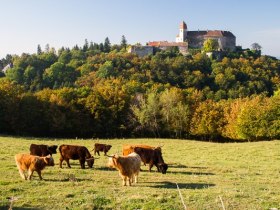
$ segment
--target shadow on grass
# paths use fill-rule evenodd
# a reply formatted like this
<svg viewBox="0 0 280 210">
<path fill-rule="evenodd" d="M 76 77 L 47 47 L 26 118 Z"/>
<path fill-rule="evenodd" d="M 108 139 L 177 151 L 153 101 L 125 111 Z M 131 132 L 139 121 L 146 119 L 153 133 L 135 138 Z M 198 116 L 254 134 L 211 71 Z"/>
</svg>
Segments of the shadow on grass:
<svg viewBox="0 0 280 210">
<path fill-rule="evenodd" d="M 68 177 L 70 178 L 55 179 L 45 179 L 42 181 L 51 182 L 75 182 L 88 181 L 92 181 L 92 179 L 84 179 L 72 177 Z"/>
<path fill-rule="evenodd" d="M 106 167 L 97 167 L 94 169 L 98 170 L 103 171 L 114 171 L 117 169 Z"/>
<path fill-rule="evenodd" d="M 206 172 L 196 172 L 182 171 L 168 171 L 167 173 L 173 174 L 177 174 L 190 175 L 195 175 L 204 176 L 215 175 L 214 173 Z"/>
<path fill-rule="evenodd" d="M 168 164 L 168 167 L 171 168 L 188 168 L 188 166 L 180 164 Z"/>
<path fill-rule="evenodd" d="M 202 183 L 177 183 L 180 189 L 205 189 L 216 186 L 214 185 L 216 184 Z M 152 183 L 155 184 L 149 187 L 156 188 L 160 188 L 173 189 L 177 189 L 177 187 L 176 183 L 168 182 L 161 182 L 157 183 Z"/>
<path fill-rule="evenodd" d="M 171 168 L 185 168 L 200 169 L 206 169 L 209 167 L 197 166 L 188 166 L 181 164 L 173 163 L 168 164 L 168 167 Z"/>
</svg>

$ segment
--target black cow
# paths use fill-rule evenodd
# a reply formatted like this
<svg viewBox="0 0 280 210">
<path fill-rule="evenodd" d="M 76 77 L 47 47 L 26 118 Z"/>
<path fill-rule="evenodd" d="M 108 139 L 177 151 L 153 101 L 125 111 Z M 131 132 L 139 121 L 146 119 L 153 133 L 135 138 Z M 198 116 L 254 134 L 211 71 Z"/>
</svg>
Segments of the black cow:
<svg viewBox="0 0 280 210">
<path fill-rule="evenodd" d="M 56 150 L 58 146 L 56 145 L 52 145 L 50 146 L 42 144 L 40 145 L 35 144 L 31 144 L 30 147 L 30 153 L 31 155 L 42 156 L 46 156 L 50 154 L 50 155 L 58 153 L 56 151 Z"/>
<path fill-rule="evenodd" d="M 71 159 L 75 160 L 79 160 L 80 164 L 82 169 L 85 169 L 85 162 L 86 160 L 89 167 L 90 168 L 92 168 L 94 163 L 94 157 L 93 157 L 85 146 L 67 145 L 62 145 L 59 147 L 60 157 L 60 168 L 62 168 L 62 162 L 65 160 L 67 164 L 68 167 L 71 168 L 69 161 Z"/>
</svg>

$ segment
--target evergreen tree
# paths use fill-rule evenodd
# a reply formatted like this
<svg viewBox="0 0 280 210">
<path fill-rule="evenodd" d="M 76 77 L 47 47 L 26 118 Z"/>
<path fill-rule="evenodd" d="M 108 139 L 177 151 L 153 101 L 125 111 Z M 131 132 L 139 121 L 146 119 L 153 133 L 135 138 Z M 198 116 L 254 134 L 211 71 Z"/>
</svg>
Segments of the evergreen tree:
<svg viewBox="0 0 280 210">
<path fill-rule="evenodd" d="M 111 44 L 109 39 L 110 38 L 106 37 L 104 43 L 104 52 L 108 52 L 106 53 L 110 52 L 111 48 Z"/>
<path fill-rule="evenodd" d="M 94 50 L 94 45 L 92 41 L 90 43 L 89 50 Z"/>
<path fill-rule="evenodd" d="M 103 43 L 100 43 L 98 48 L 100 48 L 98 49 L 102 52 L 104 52 L 104 47 Z"/>
<path fill-rule="evenodd" d="M 83 51 L 86 52 L 89 48 L 88 40 L 86 38 L 85 41 L 83 48 Z"/>
<path fill-rule="evenodd" d="M 127 45 L 127 41 L 125 36 L 123 35 L 122 34 L 121 44 L 121 48 L 122 48 L 126 49 Z"/>
<path fill-rule="evenodd" d="M 50 47 L 49 44 L 46 44 L 45 48 L 45 52 L 48 53 L 50 51 Z"/>
<path fill-rule="evenodd" d="M 41 55 L 42 54 L 42 50 L 40 44 L 38 44 L 37 49 L 37 55 Z"/>
</svg>

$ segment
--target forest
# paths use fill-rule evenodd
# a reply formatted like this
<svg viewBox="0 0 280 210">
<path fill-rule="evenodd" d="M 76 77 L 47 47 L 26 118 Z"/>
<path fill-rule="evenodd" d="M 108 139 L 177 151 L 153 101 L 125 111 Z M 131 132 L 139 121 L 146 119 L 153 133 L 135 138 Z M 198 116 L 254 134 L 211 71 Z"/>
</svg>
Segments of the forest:
<svg viewBox="0 0 280 210">
<path fill-rule="evenodd" d="M 47 45 L 43 51 L 38 44 L 37 54 L 8 55 L 0 61 L 0 70 L 8 64 L 12 65 L 6 72 L 0 71 L 0 134 L 27 136 L 89 138 L 131 138 L 144 137 L 194 139 L 217 141 L 250 141 L 276 139 L 280 139 L 280 61 L 270 56 L 261 55 L 253 50 L 241 50 L 233 53 L 229 53 L 221 59 L 214 59 L 197 50 L 190 51 L 191 55 L 183 56 L 176 48 L 166 51 L 159 51 L 152 55 L 141 57 L 126 52 L 129 46 L 124 37 L 119 45 L 112 45 L 107 37 L 103 43 L 97 44 L 86 40 L 83 46 L 75 46 L 71 49 L 63 47 L 57 50 Z"/>
</svg>

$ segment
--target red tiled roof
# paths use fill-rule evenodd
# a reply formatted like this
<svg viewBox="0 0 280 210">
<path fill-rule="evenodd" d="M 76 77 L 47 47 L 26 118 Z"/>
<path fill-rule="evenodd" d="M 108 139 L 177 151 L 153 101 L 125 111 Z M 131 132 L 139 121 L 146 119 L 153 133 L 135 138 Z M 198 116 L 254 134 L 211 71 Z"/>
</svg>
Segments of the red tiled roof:
<svg viewBox="0 0 280 210">
<path fill-rule="evenodd" d="M 148 46 L 161 47 L 172 47 L 174 46 L 183 47 L 187 46 L 187 43 L 183 42 L 178 43 L 176 42 L 159 41 L 158 41 L 154 41 L 152 42 L 148 42 L 147 44 Z"/>
</svg>

